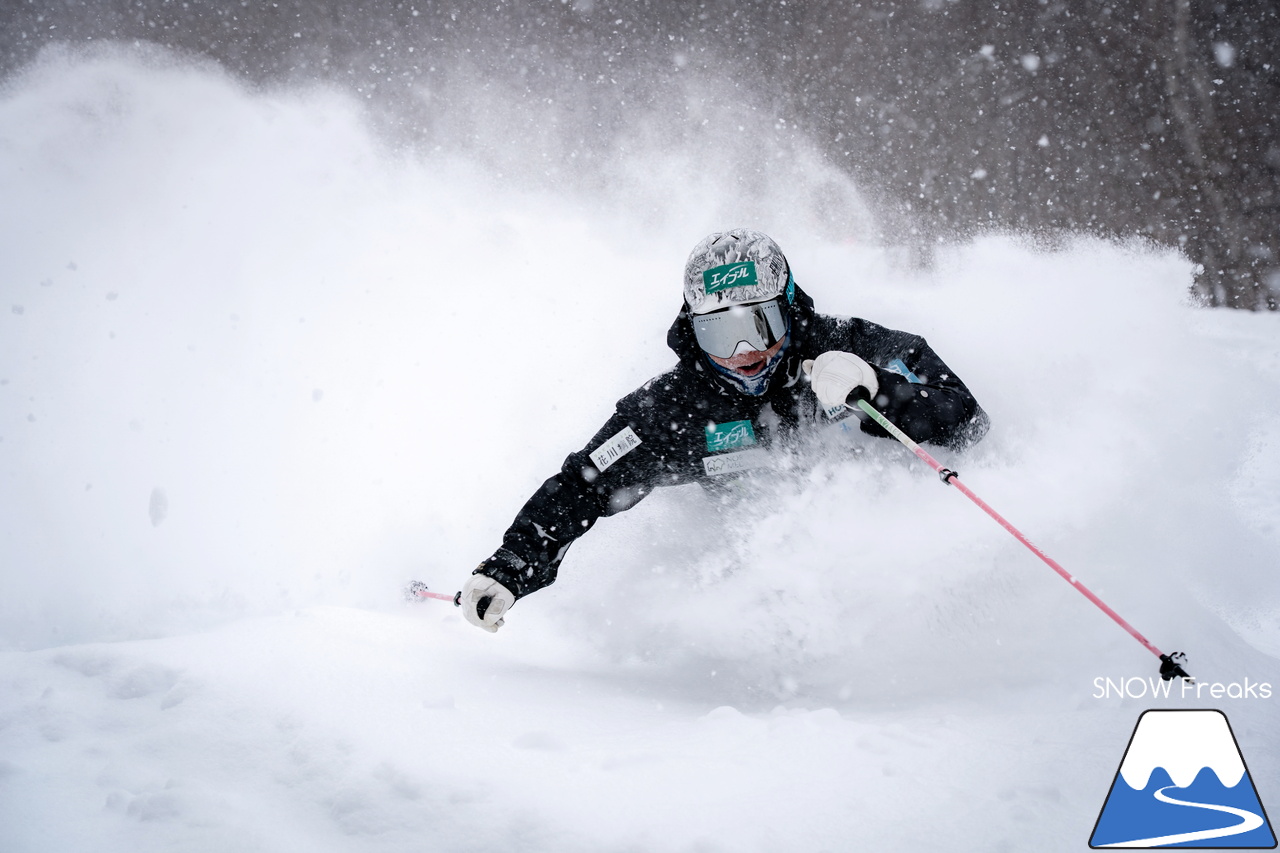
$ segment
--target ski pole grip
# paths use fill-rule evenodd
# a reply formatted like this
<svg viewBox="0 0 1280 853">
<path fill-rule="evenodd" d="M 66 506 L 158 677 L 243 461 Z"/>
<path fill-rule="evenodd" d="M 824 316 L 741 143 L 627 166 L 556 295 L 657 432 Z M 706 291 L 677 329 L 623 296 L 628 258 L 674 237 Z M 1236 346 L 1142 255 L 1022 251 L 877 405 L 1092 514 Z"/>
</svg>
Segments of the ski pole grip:
<svg viewBox="0 0 1280 853">
<path fill-rule="evenodd" d="M 1186 660 L 1185 654 L 1180 652 L 1173 652 L 1172 654 L 1160 654 L 1161 665 L 1159 671 L 1163 681 L 1169 681 L 1176 677 L 1181 677 L 1189 683 L 1194 684 L 1194 680 L 1185 670 L 1182 665 Z"/>
</svg>

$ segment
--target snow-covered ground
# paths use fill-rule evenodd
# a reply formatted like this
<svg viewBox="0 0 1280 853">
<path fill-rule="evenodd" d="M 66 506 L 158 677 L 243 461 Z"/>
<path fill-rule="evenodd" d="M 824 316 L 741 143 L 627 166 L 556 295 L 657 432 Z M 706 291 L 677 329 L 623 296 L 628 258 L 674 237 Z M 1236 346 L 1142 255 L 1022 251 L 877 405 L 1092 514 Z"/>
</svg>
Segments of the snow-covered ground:
<svg viewBox="0 0 1280 853">
<path fill-rule="evenodd" d="M 647 149 L 618 160 L 618 187 L 597 197 L 548 192 L 484 169 L 457 152 L 399 153 L 380 145 L 353 101 L 326 91 L 245 91 L 219 70 L 111 51 L 87 58 L 53 57 L 0 92 L 0 851 L 560 851 L 1083 850 L 1139 713 L 1147 707 L 1218 707 L 1227 712 L 1264 805 L 1280 810 L 1280 316 L 1201 311 L 1184 304 L 1189 264 L 1139 247 L 1082 242 L 1050 254 L 995 236 L 942 254 L 932 272 L 911 272 L 872 241 L 854 189 L 802 149 L 791 149 L 767 182 L 702 152 Z M 576 544 L 556 585 L 520 603 L 494 637 L 467 626 L 447 603 L 402 603 L 407 579 L 455 591 L 539 482 L 594 433 L 618 397 L 674 362 L 664 343 L 687 250 L 707 232 L 740 223 L 773 233 L 820 308 L 922 333 L 970 386 L 994 420 L 990 436 L 963 459 L 943 455 L 966 482 L 1162 648 L 1187 650 L 1192 672 L 1210 684 L 1271 683 L 1273 698 L 1095 698 L 1095 679 L 1155 675 L 1156 659 L 895 443 L 831 433 L 811 473 L 725 507 L 691 487 L 660 492 Z M 822 220 L 812 199 L 835 193 L 847 221 Z"/>
</svg>

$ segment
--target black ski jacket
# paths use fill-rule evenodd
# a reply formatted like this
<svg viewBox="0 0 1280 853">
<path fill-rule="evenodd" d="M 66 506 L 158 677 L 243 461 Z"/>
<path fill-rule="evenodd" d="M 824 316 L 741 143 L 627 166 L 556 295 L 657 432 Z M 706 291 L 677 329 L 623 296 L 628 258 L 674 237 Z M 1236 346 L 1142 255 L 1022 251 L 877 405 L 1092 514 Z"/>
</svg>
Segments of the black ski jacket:
<svg viewBox="0 0 1280 853">
<path fill-rule="evenodd" d="M 569 455 L 558 474 L 545 481 L 520 511 L 503 538 L 503 546 L 476 570 L 501 582 L 518 599 L 552 583 L 569 546 L 591 528 L 599 518 L 631 508 L 656 487 L 710 480 L 768 464 L 769 451 L 793 446 L 804 430 L 829 422 L 803 373 L 802 362 L 832 350 L 851 352 L 866 360 L 876 372 L 880 389 L 874 404 L 886 417 L 916 441 L 960 450 L 984 436 L 990 422 L 967 388 L 920 337 L 855 318 L 838 318 L 814 312 L 812 300 L 797 287 L 791 310 L 790 341 L 764 395 L 750 396 L 725 385 L 696 343 L 686 307 L 682 309 L 668 333 L 668 343 L 679 357 L 679 364 L 618 401 L 615 412 L 584 448 Z M 888 437 L 878 425 L 868 419 L 860 424 L 863 432 Z"/>
</svg>

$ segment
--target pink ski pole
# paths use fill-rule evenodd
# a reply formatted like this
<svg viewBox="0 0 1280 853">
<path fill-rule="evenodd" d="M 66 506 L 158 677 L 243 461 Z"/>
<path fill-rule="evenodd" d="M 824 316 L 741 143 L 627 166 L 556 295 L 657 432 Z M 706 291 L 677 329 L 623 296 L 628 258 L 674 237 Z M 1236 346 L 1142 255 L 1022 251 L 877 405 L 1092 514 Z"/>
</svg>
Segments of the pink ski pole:
<svg viewBox="0 0 1280 853">
<path fill-rule="evenodd" d="M 857 406 L 937 473 L 944 484 L 954 486 L 1096 606 L 1152 653 L 1161 660 L 1160 673 L 1165 681 L 1179 676 L 1194 684 L 1193 678 L 1181 667 L 1186 659 L 1184 653 L 1165 654 L 1076 578 L 1067 571 L 959 480 L 957 472 L 944 467 L 926 451 L 879 412 L 867 400 L 858 398 Z"/>
<path fill-rule="evenodd" d="M 409 583 L 405 590 L 405 596 L 407 600 L 435 599 L 452 602 L 456 606 L 460 606 L 461 590 L 452 595 L 430 592 L 428 586 L 422 582 L 414 580 Z"/>
</svg>

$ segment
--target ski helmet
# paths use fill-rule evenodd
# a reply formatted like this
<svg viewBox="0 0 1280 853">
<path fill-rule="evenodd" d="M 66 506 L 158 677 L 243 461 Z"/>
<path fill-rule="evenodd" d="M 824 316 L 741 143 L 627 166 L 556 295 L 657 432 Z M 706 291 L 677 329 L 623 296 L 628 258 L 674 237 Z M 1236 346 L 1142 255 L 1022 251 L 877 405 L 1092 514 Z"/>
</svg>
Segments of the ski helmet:
<svg viewBox="0 0 1280 853">
<path fill-rule="evenodd" d="M 685 300 L 691 314 L 698 315 L 735 305 L 760 302 L 782 296 L 789 305 L 794 297 L 794 288 L 788 263 L 779 246 L 767 235 L 750 229 L 738 228 L 709 235 L 694 248 L 686 262 L 684 288 Z"/>
<path fill-rule="evenodd" d="M 720 379 L 740 392 L 754 396 L 765 393 L 787 347 L 794 288 L 787 261 L 776 243 L 765 234 L 745 228 L 712 234 L 695 247 L 686 264 L 684 291 L 695 339 Z"/>
</svg>

